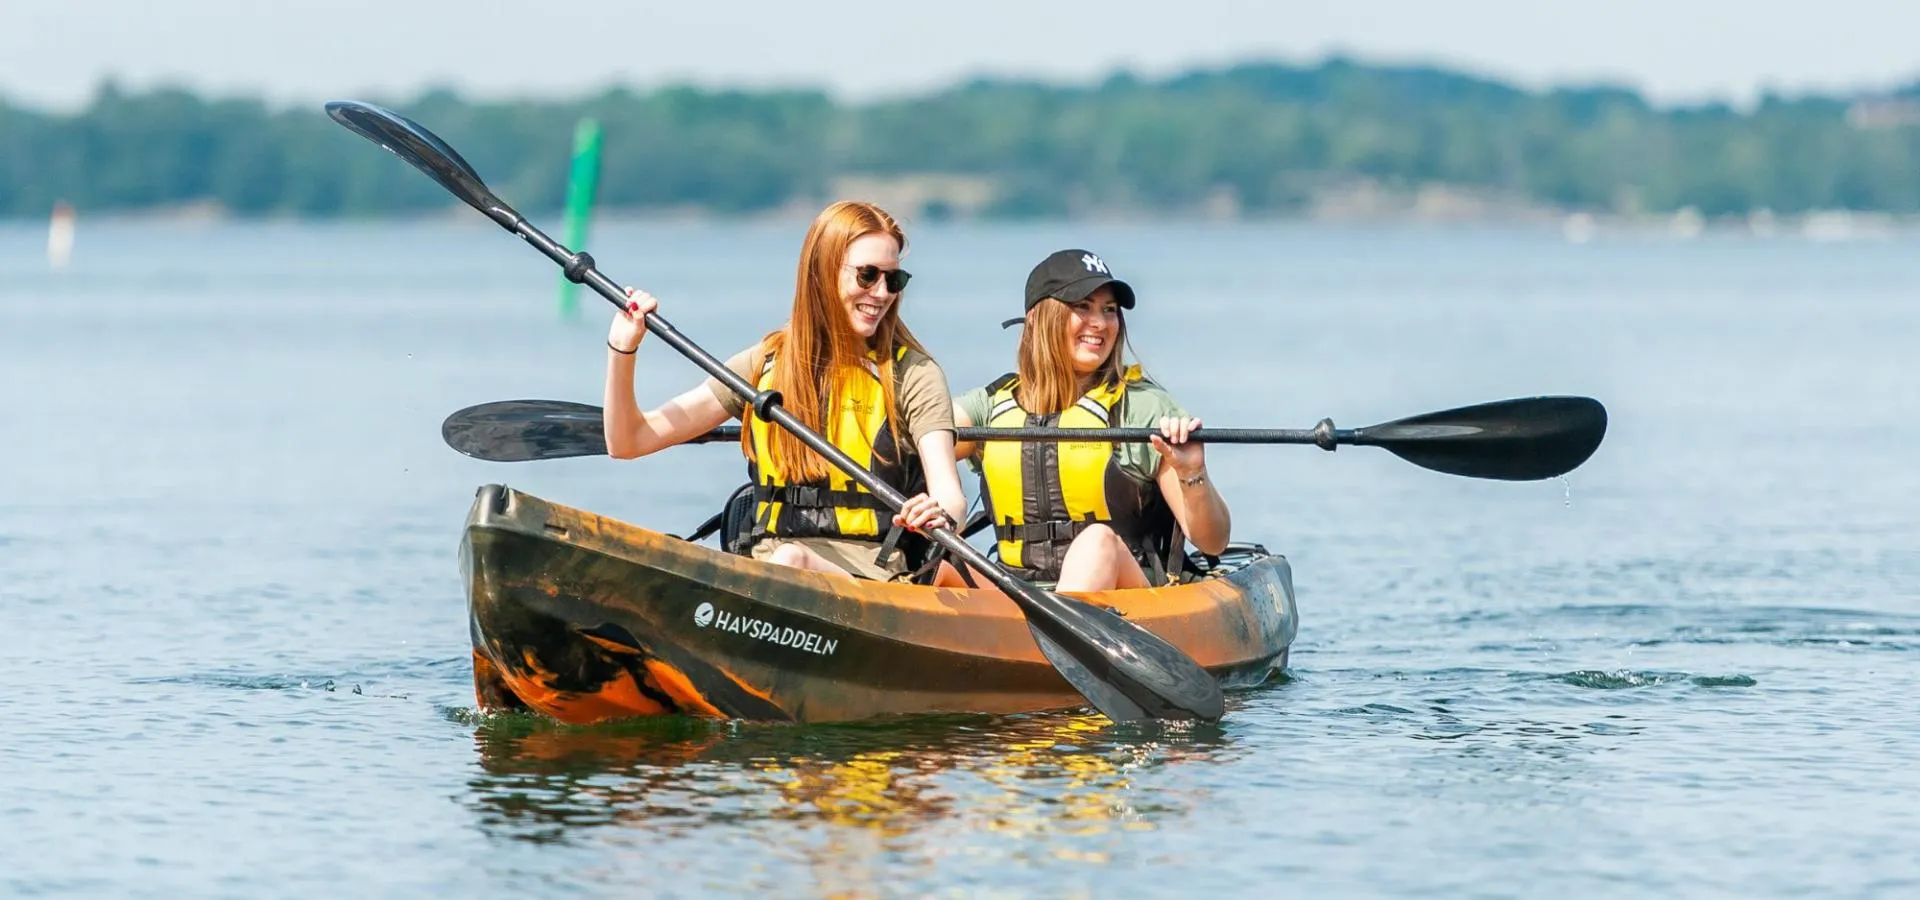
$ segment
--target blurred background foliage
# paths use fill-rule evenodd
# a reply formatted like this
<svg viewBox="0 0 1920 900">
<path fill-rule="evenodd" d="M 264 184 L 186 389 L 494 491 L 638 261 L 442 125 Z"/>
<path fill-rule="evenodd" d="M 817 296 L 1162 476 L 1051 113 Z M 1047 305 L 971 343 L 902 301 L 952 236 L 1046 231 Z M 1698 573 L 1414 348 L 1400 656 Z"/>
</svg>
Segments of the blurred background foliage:
<svg viewBox="0 0 1920 900">
<path fill-rule="evenodd" d="M 529 210 L 557 210 L 563 203 L 573 124 L 584 115 L 600 119 L 607 147 L 600 187 L 602 208 L 749 213 L 812 205 L 857 185 L 912 189 L 923 213 L 1018 217 L 1111 213 L 1297 214 L 1355 184 L 1406 195 L 1441 186 L 1488 209 L 1650 213 L 1693 207 L 1706 216 L 1833 209 L 1920 212 L 1920 85 L 1878 97 L 1766 96 L 1749 110 L 1717 105 L 1661 109 L 1629 90 L 1605 86 L 1537 91 L 1435 68 L 1378 67 L 1337 59 L 1309 67 L 1254 63 L 1148 80 L 1122 74 L 1088 86 L 987 79 L 908 98 L 853 104 L 810 90 L 620 89 L 570 101 L 475 101 L 442 90 L 387 104 L 432 128 L 464 153 L 501 195 Z M 337 216 L 430 212 L 451 204 L 444 190 L 377 153 L 312 107 L 278 108 L 248 99 L 210 99 L 172 88 L 130 93 L 108 83 L 82 111 L 55 115 L 0 102 L 0 216 L 42 216 L 59 199 L 85 210 L 137 211 L 198 205 L 237 215 Z"/>
</svg>

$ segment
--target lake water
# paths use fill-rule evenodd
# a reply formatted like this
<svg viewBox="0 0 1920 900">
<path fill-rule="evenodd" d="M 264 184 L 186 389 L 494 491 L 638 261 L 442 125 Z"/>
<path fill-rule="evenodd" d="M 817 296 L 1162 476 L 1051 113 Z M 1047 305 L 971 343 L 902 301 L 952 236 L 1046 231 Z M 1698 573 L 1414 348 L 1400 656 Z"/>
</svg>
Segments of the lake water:
<svg viewBox="0 0 1920 900">
<path fill-rule="evenodd" d="M 1920 504 L 1920 240 L 1613 239 L 1572 246 L 1550 232 L 1285 226 L 949 225 L 913 228 L 906 318 L 961 388 L 1007 370 L 1026 267 L 1054 248 L 1088 245 L 1140 290 L 1133 342 L 1149 370 L 1210 425 L 1306 428 L 1325 415 L 1346 428 L 1503 397 L 1582 393 L 1607 403 L 1612 429 L 1596 457 L 1564 481 L 1502 483 L 1438 476 L 1368 448 L 1220 447 L 1209 456 L 1241 538 L 1259 540 L 1293 560 L 1302 618 L 1288 679 L 1233 698 L 1224 723 L 1187 732 L 1114 727 L 1095 716 L 962 717 L 809 728 L 671 721 L 583 730 L 475 713 L 456 542 L 474 488 L 492 481 L 666 531 L 691 528 L 743 477 L 728 447 L 684 447 L 638 462 L 478 463 L 440 444 L 439 421 L 458 406 L 513 397 L 599 401 L 608 305 L 587 293 L 572 323 L 555 311 L 556 267 L 471 214 L 445 224 L 81 224 L 71 269 L 48 272 L 41 226 L 0 226 L 0 876 L 0 894 L 237 897 L 843 895 L 861 896 L 1734 895 L 1907 896 L 1920 884 Z M 606 225 L 592 245 L 609 276 L 654 290 L 671 322 L 718 355 L 743 347 L 785 316 L 801 223 Z M 651 340 L 641 352 L 641 399 L 656 402 L 696 381 L 693 367 Z"/>
</svg>

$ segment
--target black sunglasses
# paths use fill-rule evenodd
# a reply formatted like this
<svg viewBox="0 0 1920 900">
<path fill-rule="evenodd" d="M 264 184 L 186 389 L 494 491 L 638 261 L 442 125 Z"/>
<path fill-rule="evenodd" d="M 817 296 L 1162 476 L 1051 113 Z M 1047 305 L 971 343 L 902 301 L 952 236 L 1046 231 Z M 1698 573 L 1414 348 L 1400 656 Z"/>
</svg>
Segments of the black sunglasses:
<svg viewBox="0 0 1920 900">
<path fill-rule="evenodd" d="M 863 289 L 871 288 L 877 280 L 884 276 L 887 290 L 896 294 L 902 292 L 912 276 L 909 272 L 901 269 L 883 269 L 874 265 L 848 266 L 855 269 L 857 285 Z"/>
</svg>

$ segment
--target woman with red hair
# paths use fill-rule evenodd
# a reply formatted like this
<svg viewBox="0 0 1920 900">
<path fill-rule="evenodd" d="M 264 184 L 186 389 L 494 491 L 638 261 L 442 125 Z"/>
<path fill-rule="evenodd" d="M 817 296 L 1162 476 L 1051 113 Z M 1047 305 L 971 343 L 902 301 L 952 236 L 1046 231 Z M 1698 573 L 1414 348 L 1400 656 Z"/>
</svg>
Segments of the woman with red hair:
<svg viewBox="0 0 1920 900">
<path fill-rule="evenodd" d="M 713 378 L 644 413 L 634 398 L 634 355 L 646 332 L 641 319 L 659 305 L 652 295 L 629 288 L 629 307 L 616 315 L 611 326 L 603 418 L 609 455 L 623 459 L 637 458 L 700 436 L 732 417 L 743 420 L 742 443 L 755 484 L 750 553 L 755 559 L 807 569 L 886 581 L 901 576 L 906 566 L 900 553 L 880 554 L 888 528 L 948 527 L 963 516 L 966 502 L 957 476 L 951 399 L 945 376 L 900 319 L 899 304 L 910 275 L 898 264 L 907 239 L 895 220 L 880 207 L 857 201 L 829 205 L 812 223 L 802 245 L 790 319 L 759 342 L 728 359 L 727 366 L 750 384 L 780 392 L 783 406 L 800 421 L 910 498 L 898 515 L 790 433 L 755 416 L 744 400 Z"/>
</svg>

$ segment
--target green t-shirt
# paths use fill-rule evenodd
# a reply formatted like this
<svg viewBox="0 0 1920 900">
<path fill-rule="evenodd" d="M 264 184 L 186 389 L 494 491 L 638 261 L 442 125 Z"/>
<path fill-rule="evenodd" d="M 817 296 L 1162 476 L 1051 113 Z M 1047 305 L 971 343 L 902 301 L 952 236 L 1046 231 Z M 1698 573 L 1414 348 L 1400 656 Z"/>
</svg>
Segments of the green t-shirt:
<svg viewBox="0 0 1920 900">
<path fill-rule="evenodd" d="M 1142 380 L 1129 385 L 1119 407 L 1121 413 L 1119 427 L 1134 428 L 1156 428 L 1163 417 L 1189 415 L 1163 388 L 1150 380 Z M 1161 462 L 1161 454 L 1148 442 L 1117 444 L 1120 469 L 1144 485 L 1153 481 Z M 991 412 L 988 390 L 984 386 L 967 391 L 954 401 L 973 426 L 985 426 Z M 977 453 L 969 462 L 978 474 L 979 466 Z"/>
</svg>

